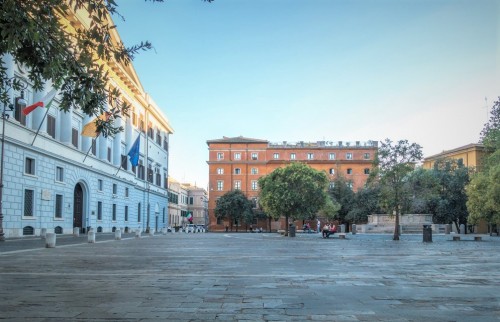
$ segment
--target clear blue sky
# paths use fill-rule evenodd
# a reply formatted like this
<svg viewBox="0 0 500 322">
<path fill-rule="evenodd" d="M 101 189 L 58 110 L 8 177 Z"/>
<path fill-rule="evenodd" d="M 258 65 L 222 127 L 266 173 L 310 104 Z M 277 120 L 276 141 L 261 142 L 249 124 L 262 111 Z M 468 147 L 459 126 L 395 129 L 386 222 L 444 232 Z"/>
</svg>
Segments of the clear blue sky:
<svg viewBox="0 0 500 322">
<path fill-rule="evenodd" d="M 487 119 L 487 109 L 500 95 L 500 1 L 493 0 L 217 0 L 210 4 L 195 0 L 167 0 L 163 3 L 153 3 L 140 0 L 120 0 L 119 10 L 126 20 L 115 19 L 122 39 L 129 46 L 149 39 L 156 49 L 139 54 L 133 63 L 144 87 L 165 113 L 176 132 L 171 137 L 170 174 L 178 180 L 206 187 L 208 182 L 208 152 L 206 141 L 227 136 L 243 136 L 274 141 L 361 140 L 407 139 L 422 145 L 425 156 L 479 141 L 480 132 Z"/>
</svg>

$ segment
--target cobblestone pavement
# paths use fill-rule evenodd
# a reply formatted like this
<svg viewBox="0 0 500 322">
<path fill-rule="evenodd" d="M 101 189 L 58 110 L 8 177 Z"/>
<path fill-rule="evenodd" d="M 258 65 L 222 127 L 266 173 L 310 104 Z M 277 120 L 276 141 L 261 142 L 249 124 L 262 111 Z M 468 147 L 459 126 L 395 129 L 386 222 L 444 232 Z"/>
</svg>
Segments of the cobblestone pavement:
<svg viewBox="0 0 500 322">
<path fill-rule="evenodd" d="M 483 241 L 472 241 L 473 237 L 468 235 L 461 241 L 451 241 L 451 235 L 433 235 L 434 243 L 422 243 L 422 235 L 403 235 L 400 241 L 392 241 L 390 235 L 348 235 L 346 240 L 334 238 L 323 239 L 317 234 L 299 234 L 293 239 L 276 234 L 224 233 L 188 234 L 169 234 L 135 239 L 132 235 L 115 242 L 112 235 L 98 234 L 95 244 L 87 243 L 85 237 L 58 237 L 56 248 L 46 249 L 40 239 L 9 240 L 0 244 L 0 319 L 11 321 L 312 321 L 500 321 L 500 237 L 483 236 Z"/>
</svg>

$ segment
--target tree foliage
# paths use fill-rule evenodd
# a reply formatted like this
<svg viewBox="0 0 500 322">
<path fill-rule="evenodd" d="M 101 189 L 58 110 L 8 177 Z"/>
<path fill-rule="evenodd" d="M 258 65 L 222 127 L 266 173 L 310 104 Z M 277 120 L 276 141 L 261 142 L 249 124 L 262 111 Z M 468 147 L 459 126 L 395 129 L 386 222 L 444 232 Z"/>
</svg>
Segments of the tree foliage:
<svg viewBox="0 0 500 322">
<path fill-rule="evenodd" d="M 422 159 L 422 150 L 421 146 L 415 143 L 410 143 L 406 140 L 401 140 L 394 144 L 390 139 L 386 139 L 379 148 L 374 163 L 374 167 L 378 167 L 379 180 L 381 188 L 381 199 L 383 208 L 390 213 L 394 213 L 395 217 L 395 227 L 393 239 L 399 240 L 400 231 L 399 230 L 399 218 L 402 208 L 410 196 L 408 192 L 404 187 L 408 174 L 413 171 L 416 162 Z"/>
<path fill-rule="evenodd" d="M 359 223 L 367 222 L 368 216 L 369 215 L 382 212 L 381 211 L 379 203 L 380 193 L 380 187 L 377 183 L 372 185 L 368 185 L 360 189 L 355 193 L 351 208 L 345 218 L 348 222 Z"/>
<path fill-rule="evenodd" d="M 438 180 L 433 171 L 419 167 L 410 173 L 405 183 L 405 188 L 410 198 L 407 199 L 403 207 L 405 213 L 428 214 L 434 214 L 439 198 L 439 185 Z"/>
<path fill-rule="evenodd" d="M 240 221 L 247 223 L 249 216 L 252 216 L 252 206 L 251 201 L 247 199 L 245 195 L 239 190 L 234 190 L 226 193 L 222 196 L 216 201 L 215 216 L 218 218 L 227 219 L 230 223 L 231 231 L 233 227 L 233 223 L 235 220 Z"/>
<path fill-rule="evenodd" d="M 278 219 L 285 215 L 287 224 L 289 218 L 294 220 L 312 218 L 317 214 L 319 210 L 324 208 L 327 196 L 326 191 L 328 184 L 328 178 L 324 172 L 313 169 L 305 164 L 296 162 L 284 168 L 279 168 L 267 175 L 260 178 L 258 182 L 260 189 L 260 202 L 265 212 L 274 219 Z"/>
<path fill-rule="evenodd" d="M 491 111 L 491 116 L 488 123 L 486 123 L 481 133 L 481 141 L 485 146 L 489 154 L 483 161 L 481 171 L 474 174 L 467 188 L 467 193 L 468 199 L 467 204 L 467 208 L 469 212 L 469 220 L 473 223 L 477 223 L 481 218 L 488 222 L 500 224 L 500 98 L 495 102 Z"/>
<path fill-rule="evenodd" d="M 328 192 L 331 197 L 333 201 L 340 205 L 340 208 L 337 215 L 335 219 L 342 223 L 346 221 L 346 218 L 350 210 L 352 209 L 355 195 L 352 189 L 352 182 L 346 181 L 344 177 L 338 174 L 333 181 L 333 186 L 329 188 Z"/>
</svg>

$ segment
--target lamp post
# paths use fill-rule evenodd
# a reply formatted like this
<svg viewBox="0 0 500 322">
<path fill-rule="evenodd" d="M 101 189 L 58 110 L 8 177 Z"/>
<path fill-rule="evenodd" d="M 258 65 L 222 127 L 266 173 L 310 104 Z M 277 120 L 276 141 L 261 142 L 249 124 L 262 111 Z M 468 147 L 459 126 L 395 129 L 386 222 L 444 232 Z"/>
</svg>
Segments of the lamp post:
<svg viewBox="0 0 500 322">
<path fill-rule="evenodd" d="M 12 103 L 8 104 L 4 103 L 2 113 L 0 117 L 2 120 L 1 147 L 0 164 L 0 242 L 5 240 L 3 228 L 3 180 L 4 160 L 5 138 L 5 124 L 8 120 L 10 115 L 5 112 L 8 107 L 10 111 L 14 111 L 14 107 Z M 26 107 L 27 103 L 24 99 L 24 90 L 28 85 L 17 85 L 22 87 L 21 94 L 20 98 L 16 98 L 16 105 L 21 109 Z M 14 78 L 12 78 L 7 80 L 4 84 L 10 88 L 13 88 Z"/>
</svg>

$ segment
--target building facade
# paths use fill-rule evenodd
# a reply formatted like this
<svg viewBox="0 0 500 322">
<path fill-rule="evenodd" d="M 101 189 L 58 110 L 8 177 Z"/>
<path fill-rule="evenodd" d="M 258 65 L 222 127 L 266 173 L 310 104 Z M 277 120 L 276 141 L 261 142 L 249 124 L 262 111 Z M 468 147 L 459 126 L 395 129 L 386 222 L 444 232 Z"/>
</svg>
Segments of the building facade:
<svg viewBox="0 0 500 322">
<path fill-rule="evenodd" d="M 237 189 L 242 191 L 253 203 L 257 207 L 259 194 L 258 179 L 270 173 L 276 168 L 286 166 L 293 162 L 303 162 L 315 169 L 326 172 L 332 184 L 336 176 L 341 175 L 350 183 L 352 188 L 356 190 L 364 185 L 369 175 L 378 145 L 378 141 L 359 142 L 326 141 L 310 142 L 286 142 L 272 143 L 266 140 L 241 137 L 225 138 L 207 141 L 209 152 L 209 226 L 211 230 L 223 230 L 228 224 L 215 218 L 214 210 L 216 205 L 216 200 L 229 191 Z"/>
<path fill-rule="evenodd" d="M 120 91 L 120 99 L 132 105 L 130 116 L 123 116 L 115 120 L 115 125 L 124 127 L 124 131 L 107 137 L 101 135 L 94 138 L 80 135 L 84 126 L 94 121 L 75 107 L 67 112 L 59 110 L 57 95 L 49 108 L 38 108 L 26 116 L 21 113 L 22 106 L 15 103 L 22 93 L 10 89 L 9 95 L 15 110 L 4 109 L 8 118 L 2 119 L 4 129 L 3 216 L 3 229 L 6 238 L 40 234 L 43 229 L 49 232 L 71 234 L 76 226 L 84 233 L 91 227 L 97 232 L 110 232 L 120 228 L 125 231 L 136 230 L 159 230 L 167 225 L 167 197 L 169 136 L 173 131 L 165 115 L 143 88 L 131 63 L 125 66 L 114 61 L 106 63 L 105 68 L 109 73 L 109 84 Z M 12 57 L 6 56 L 4 60 L 8 76 L 17 78 L 26 86 L 23 95 L 29 105 L 41 100 L 52 88 L 50 83 L 45 84 L 44 90 L 40 92 L 33 91 L 25 69 L 15 63 Z M 133 168 L 127 154 L 139 136 L 139 164 Z M 81 24 L 80 16 L 72 17 L 72 25 Z M 113 41 L 120 41 L 117 32 L 113 29 Z"/>
<path fill-rule="evenodd" d="M 184 185 L 188 192 L 188 210 L 193 216 L 193 224 L 199 225 L 203 225 L 207 228 L 208 222 L 208 195 L 206 190 L 195 185 L 191 185 L 186 183 Z"/>
<path fill-rule="evenodd" d="M 425 158 L 422 167 L 425 169 L 433 169 L 434 164 L 437 160 L 446 159 L 451 159 L 462 160 L 464 166 L 478 168 L 481 164 L 482 160 L 486 153 L 485 148 L 482 144 L 476 144 L 472 143 L 464 146 L 442 152 Z"/>
<path fill-rule="evenodd" d="M 192 223 L 198 225 L 207 225 L 208 221 L 208 195 L 205 189 L 186 183 L 181 183 L 170 177 L 169 180 L 169 189 L 168 193 L 169 197 L 169 207 L 168 205 L 169 213 L 168 222 L 171 227 L 182 227 L 189 223 L 186 218 L 189 212 L 193 215 L 193 219 Z"/>
</svg>

